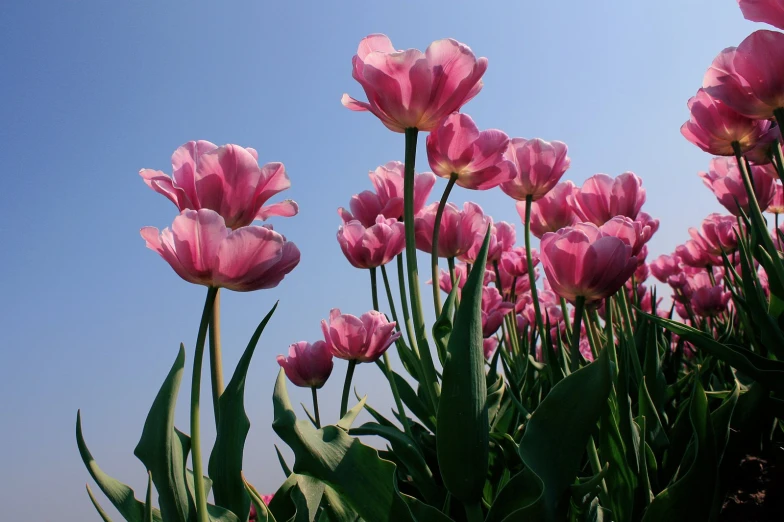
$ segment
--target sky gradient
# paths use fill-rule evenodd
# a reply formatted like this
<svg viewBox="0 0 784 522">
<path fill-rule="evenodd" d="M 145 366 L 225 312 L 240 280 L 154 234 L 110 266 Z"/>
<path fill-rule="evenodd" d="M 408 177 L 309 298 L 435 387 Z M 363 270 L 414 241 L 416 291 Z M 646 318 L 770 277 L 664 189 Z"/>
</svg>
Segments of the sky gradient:
<svg viewBox="0 0 784 522">
<path fill-rule="evenodd" d="M 103 470 L 144 494 L 147 474 L 132 453 L 149 407 L 182 342 L 191 356 L 206 289 L 183 282 L 138 236 L 141 226 L 167 227 L 177 213 L 174 205 L 145 186 L 137 172 L 145 167 L 169 171 L 171 151 L 188 140 L 202 139 L 257 148 L 261 162 L 283 161 L 293 183 L 284 196 L 299 201 L 300 215 L 271 222 L 302 251 L 301 265 L 276 289 L 245 294 L 223 292 L 223 340 L 226 372 L 230 372 L 258 322 L 279 298 L 280 305 L 259 346 L 250 369 L 246 400 L 252 426 L 246 450 L 246 475 L 261 492 L 273 492 L 284 479 L 274 455 L 271 394 L 278 368 L 274 358 L 295 341 L 319 339 L 319 322 L 334 306 L 358 315 L 371 308 L 367 272 L 350 267 L 334 239 L 340 221 L 336 211 L 355 193 L 371 188 L 366 172 L 403 155 L 403 136 L 389 131 L 370 113 L 353 113 L 339 104 L 343 92 L 364 100 L 360 86 L 351 78 L 351 58 L 364 35 L 385 32 L 397 48 L 424 48 L 433 40 L 452 36 L 490 60 L 483 91 L 463 109 L 483 128 L 500 128 L 511 136 L 566 141 L 573 164 L 564 177 L 578 184 L 599 171 L 615 176 L 629 169 L 643 178 L 649 202 L 642 208 L 662 222 L 650 245 L 650 260 L 688 238 L 687 229 L 721 207 L 696 175 L 711 159 L 680 136 L 679 127 L 688 117 L 686 106 L 715 54 L 761 26 L 744 20 L 734 0 L 672 0 L 644 1 L 540 2 L 250 2 L 3 2 L 0 6 L 0 146 L 4 160 L 0 212 L 4 242 L 0 255 L 4 299 L 0 303 L 0 469 L 0 502 L 6 520 L 99 520 L 83 490 L 90 477 L 79 459 L 74 437 L 75 412 L 81 407 L 86 442 Z M 512 201 L 498 189 L 480 193 L 455 188 L 451 201 L 475 200 L 496 219 L 514 222 L 521 242 L 523 229 Z M 358 368 L 355 385 L 377 409 L 388 411 L 392 400 L 375 364 Z M 339 360 L 322 396 L 322 419 L 334 423 L 346 364 Z M 182 384 L 176 424 L 187 432 L 188 384 Z M 211 410 L 203 408 L 205 460 L 213 441 Z M 293 403 L 309 401 L 309 391 L 289 387 Z M 428 170 L 422 135 L 417 171 Z M 436 200 L 447 182 L 439 179 L 430 200 Z"/>
</svg>

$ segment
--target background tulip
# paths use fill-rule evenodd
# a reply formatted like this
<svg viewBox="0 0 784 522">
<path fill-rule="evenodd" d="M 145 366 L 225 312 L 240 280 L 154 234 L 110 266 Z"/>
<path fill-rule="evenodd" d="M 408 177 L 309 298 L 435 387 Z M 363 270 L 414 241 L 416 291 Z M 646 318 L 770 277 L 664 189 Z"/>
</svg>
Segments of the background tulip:
<svg viewBox="0 0 784 522">
<path fill-rule="evenodd" d="M 534 201 L 543 198 L 558 182 L 570 165 L 571 161 L 567 154 L 567 145 L 558 141 L 548 142 L 538 138 L 527 140 L 523 138 L 515 138 L 510 141 L 505 157 L 510 160 L 514 166 L 512 179 L 502 184 L 501 189 L 509 196 L 519 201 L 525 201 L 527 196 L 531 196 Z"/>
<path fill-rule="evenodd" d="M 539 239 L 547 232 L 554 232 L 562 228 L 573 225 L 578 222 L 578 218 L 571 203 L 573 196 L 577 189 L 573 182 L 565 181 L 558 184 L 543 197 L 532 203 L 530 229 L 532 234 Z M 516 203 L 517 211 L 524 223 L 526 212 L 526 201 L 520 201 Z"/>
<path fill-rule="evenodd" d="M 380 358 L 393 342 L 399 338 L 401 334 L 395 331 L 396 323 L 388 321 L 384 315 L 376 311 L 370 311 L 359 317 L 348 314 L 342 314 L 338 308 L 330 311 L 329 321 L 323 319 L 321 326 L 325 341 L 333 356 L 342 359 L 360 362 L 373 362 Z"/>
<path fill-rule="evenodd" d="M 667 282 L 668 278 L 679 271 L 680 258 L 675 255 L 665 255 L 667 254 L 658 256 L 654 261 L 648 264 L 652 274 L 661 282 Z"/>
<path fill-rule="evenodd" d="M 263 206 L 271 197 L 291 186 L 282 163 L 270 163 L 259 167 L 257 151 L 230 144 L 219 147 L 207 141 L 189 141 L 177 149 L 172 156 L 172 177 L 151 169 L 141 169 L 140 174 L 148 186 L 167 197 L 182 211 L 188 209 L 211 209 L 220 214 L 228 227 L 233 229 L 249 225 L 256 219 L 265 220 L 271 216 L 292 216 L 298 213 L 298 206 L 294 201 L 288 200 L 268 206 Z"/>
<path fill-rule="evenodd" d="M 727 305 L 731 297 L 731 293 L 727 291 L 721 286 L 703 286 L 695 290 L 691 297 L 691 306 L 696 315 L 704 317 L 713 317 L 722 313 L 727 309 Z"/>
<path fill-rule="evenodd" d="M 767 23 L 780 29 L 784 29 L 784 4 L 779 0 L 737 0 L 744 17 L 751 21 Z"/>
<path fill-rule="evenodd" d="M 321 388 L 330 376 L 333 368 L 333 355 L 324 341 L 317 341 L 312 344 L 304 341 L 290 345 L 287 357 L 282 355 L 277 355 L 277 362 L 284 370 L 288 379 L 294 384 L 301 387 Z"/>
<path fill-rule="evenodd" d="M 514 174 L 513 164 L 504 158 L 504 153 L 509 143 L 509 137 L 501 131 L 493 129 L 480 132 L 469 115 L 458 113 L 453 113 L 428 135 L 426 142 L 428 159 L 431 168 L 436 175 L 448 179 L 455 175 L 457 185 L 467 189 L 484 190 L 492 188 L 512 178 Z"/>
<path fill-rule="evenodd" d="M 438 248 L 438 256 L 447 258 L 460 256 L 465 253 L 475 245 L 477 236 L 484 234 L 490 221 L 489 216 L 485 216 L 479 206 L 470 202 L 464 204 L 463 210 L 459 210 L 456 205 L 449 203 L 445 205 L 439 229 Z M 425 252 L 432 252 L 432 243 L 436 213 L 438 208 L 438 203 L 433 203 L 422 209 L 415 219 L 415 235 L 417 248 Z"/>
<path fill-rule="evenodd" d="M 185 211 L 174 219 L 172 226 L 160 232 L 155 227 L 145 227 L 140 230 L 148 248 L 159 253 L 184 280 L 197 284 L 226 288 L 237 291 L 250 291 L 275 287 L 299 263 L 300 253 L 295 244 L 286 240 L 284 236 L 267 227 L 249 226 L 232 231 L 227 228 L 222 217 L 211 209 Z"/>
<path fill-rule="evenodd" d="M 403 223 L 393 219 L 385 219 L 379 215 L 375 224 L 367 228 L 358 221 L 352 221 L 339 227 L 337 238 L 342 251 L 348 260 L 354 267 L 364 269 L 375 268 L 387 264 L 396 256 L 402 252 L 405 245 L 405 232 Z"/>
<path fill-rule="evenodd" d="M 714 194 L 722 205 L 731 213 L 736 216 L 741 215 L 738 205 L 747 213 L 749 212 L 749 199 L 735 158 L 721 157 L 723 158 L 713 158 L 710 163 L 709 171 L 698 173 L 704 183 Z M 777 175 L 775 169 L 772 165 L 752 165 L 750 173 L 756 199 L 762 209 L 767 208 L 772 201 L 775 193 L 774 179 Z"/>
<path fill-rule="evenodd" d="M 781 183 L 776 182 L 774 185 L 774 195 L 771 201 L 767 207 L 766 211 L 775 214 L 780 214 L 784 213 L 784 191 Z"/>
<path fill-rule="evenodd" d="M 689 233 L 693 240 L 699 244 L 702 249 L 710 254 L 720 257 L 723 252 L 729 255 L 737 249 L 738 242 L 737 233 L 738 222 L 734 216 L 730 216 L 713 213 L 706 217 L 702 223 L 700 229 L 690 228 Z"/>
<path fill-rule="evenodd" d="M 482 291 L 481 312 L 483 337 L 487 338 L 493 335 L 500 327 L 503 321 L 504 316 L 509 313 L 514 309 L 514 304 L 502 301 L 504 300 L 498 290 L 494 287 L 485 286 Z"/>
<path fill-rule="evenodd" d="M 362 102 L 344 94 L 342 100 L 343 105 L 354 111 L 369 111 L 378 117 L 387 128 L 396 132 L 404 132 L 406 128 L 416 128 L 423 131 L 431 131 L 450 114 L 457 111 L 483 88 L 481 79 L 487 67 L 487 58 L 477 59 L 469 47 L 452 39 L 444 39 L 433 42 L 424 53 L 415 49 L 396 51 L 387 35 L 373 33 L 360 42 L 357 53 L 353 58 L 353 77 L 364 89 L 369 102 Z"/>
<path fill-rule="evenodd" d="M 613 178 L 606 174 L 597 174 L 587 179 L 581 188 L 573 192 L 571 199 L 572 208 L 580 220 L 600 226 L 616 216 L 625 216 L 632 219 L 636 219 L 646 199 L 645 190 L 642 186 L 642 180 L 632 172 L 627 172 Z"/>
</svg>

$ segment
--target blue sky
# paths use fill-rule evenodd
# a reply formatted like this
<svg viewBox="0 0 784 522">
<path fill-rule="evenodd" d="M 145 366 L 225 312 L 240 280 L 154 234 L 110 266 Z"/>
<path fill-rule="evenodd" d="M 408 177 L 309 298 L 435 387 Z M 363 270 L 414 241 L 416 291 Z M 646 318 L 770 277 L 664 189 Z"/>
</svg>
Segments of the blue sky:
<svg viewBox="0 0 784 522">
<path fill-rule="evenodd" d="M 281 305 L 262 339 L 250 371 L 247 398 L 252 427 L 246 454 L 246 475 L 262 491 L 274 491 L 283 479 L 272 448 L 271 393 L 278 367 L 274 358 L 292 342 L 319 338 L 319 322 L 333 306 L 358 315 L 371 307 L 367 273 L 349 267 L 334 237 L 340 221 L 335 210 L 357 192 L 370 188 L 367 171 L 403 155 L 403 137 L 387 130 L 371 114 L 350 112 L 339 104 L 344 91 L 360 98 L 361 88 L 351 78 L 351 59 L 361 38 L 372 32 L 386 32 L 397 48 L 425 48 L 433 39 L 454 37 L 490 59 L 483 92 L 464 108 L 482 128 L 499 127 L 510 135 L 566 141 L 573 164 L 565 177 L 579 184 L 593 173 L 633 171 L 643 178 L 649 200 L 643 209 L 661 219 L 661 229 L 651 242 L 651 257 L 670 252 L 705 215 L 722 209 L 697 176 L 710 159 L 680 136 L 679 127 L 688 115 L 685 106 L 714 55 L 759 27 L 743 19 L 734 0 L 494 2 L 235 2 L 3 2 L 0 6 L 0 145 L 3 161 L 0 211 L 4 244 L 0 251 L 3 297 L 0 301 L 0 419 L 0 503 L 7 520 L 97 520 L 83 489 L 89 478 L 76 451 L 73 430 L 77 407 L 82 409 L 86 440 L 103 470 L 134 487 L 141 498 L 147 477 L 133 454 L 147 410 L 182 341 L 191 356 L 205 289 L 182 282 L 158 256 L 146 249 L 137 231 L 144 225 L 167 226 L 175 215 L 175 206 L 146 187 L 137 174 L 142 166 L 168 171 L 171 152 L 184 141 L 199 139 L 256 147 L 262 161 L 284 161 L 294 186 L 287 195 L 299 201 L 301 214 L 273 224 L 302 250 L 302 263 L 277 289 L 247 294 L 223 293 L 225 367 L 232 369 L 255 326 L 278 298 Z M 452 201 L 475 200 L 497 219 L 515 223 L 521 240 L 522 230 L 513 202 L 499 190 L 478 193 L 456 188 Z M 356 386 L 375 406 L 387 411 L 391 399 L 374 364 L 357 371 Z M 339 361 L 322 397 L 322 419 L 335 421 L 345 364 Z M 181 390 L 178 426 L 187 429 L 188 385 Z M 211 412 L 204 411 L 205 452 L 212 446 Z M 291 389 L 292 400 L 308 402 L 309 392 Z M 439 179 L 431 199 L 439 196 L 446 182 Z M 423 147 L 417 170 L 428 170 Z"/>
</svg>

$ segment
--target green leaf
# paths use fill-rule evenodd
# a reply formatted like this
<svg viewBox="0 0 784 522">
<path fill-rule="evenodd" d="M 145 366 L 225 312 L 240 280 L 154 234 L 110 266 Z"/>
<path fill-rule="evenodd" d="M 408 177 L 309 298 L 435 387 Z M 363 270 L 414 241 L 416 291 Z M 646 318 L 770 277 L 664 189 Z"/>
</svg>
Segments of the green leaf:
<svg viewBox="0 0 784 522">
<path fill-rule="evenodd" d="M 357 515 L 351 507 L 345 503 L 338 493 L 330 487 L 325 485 L 324 493 L 325 507 L 325 511 L 329 512 L 328 520 L 331 522 L 355 522 L 357 519 Z"/>
<path fill-rule="evenodd" d="M 294 517 L 296 513 L 296 507 L 291 497 L 291 493 L 293 489 L 297 484 L 297 474 L 291 473 L 275 493 L 269 505 L 269 509 L 277 520 L 284 521 L 288 521 Z M 249 490 L 253 487 L 248 484 Z"/>
<path fill-rule="evenodd" d="M 689 414 L 693 430 L 694 457 L 688 470 L 675 482 L 656 496 L 644 515 L 643 522 L 657 522 L 665 520 L 669 522 L 691 522 L 699 520 L 710 520 L 718 478 L 716 447 L 713 428 L 705 394 L 699 379 L 695 379 L 690 405 Z"/>
<path fill-rule="evenodd" d="M 449 340 L 443 371 L 442 389 L 437 414 L 437 456 L 443 482 L 452 495 L 466 504 L 475 504 L 481 499 L 488 469 L 489 426 L 486 383 L 485 379 L 481 311 L 482 292 L 490 234 L 489 227 L 476 262 L 463 288 L 461 302 Z"/>
<path fill-rule="evenodd" d="M 354 421 L 364 407 L 366 402 L 366 396 L 364 396 L 357 405 L 347 411 L 345 415 L 341 418 L 337 424 L 337 426 L 347 432 L 351 427 Z"/>
<path fill-rule="evenodd" d="M 513 522 L 521 520 L 544 520 L 546 516 L 546 509 L 544 495 L 545 486 L 541 479 L 530 469 L 526 468 L 512 477 L 510 481 L 500 490 L 488 513 L 485 522 Z"/>
<path fill-rule="evenodd" d="M 195 511 L 194 503 L 187 486 L 185 463 L 189 449 L 174 429 L 174 418 L 177 395 L 184 368 L 185 354 L 184 346 L 180 345 L 179 353 L 171 369 L 155 399 L 145 422 L 141 438 L 134 453 L 152 475 L 154 484 L 159 496 L 159 501 L 162 517 L 167 521 L 188 522 Z"/>
<path fill-rule="evenodd" d="M 314 522 L 324 493 L 325 485 L 316 479 L 305 475 L 296 475 L 297 485 L 292 489 L 291 496 L 297 509 L 296 513 L 295 522 Z"/>
<path fill-rule="evenodd" d="M 236 367 L 231 379 L 219 399 L 219 416 L 215 443 L 209 459 L 208 468 L 210 476 L 214 482 L 213 493 L 216 505 L 223 507 L 235 513 L 243 514 L 249 512 L 251 501 L 245 487 L 242 475 L 244 447 L 250 424 L 244 405 L 244 395 L 247 372 L 253 355 L 262 333 L 277 307 L 277 302 L 258 325 Z"/>
<path fill-rule="evenodd" d="M 437 352 L 442 366 L 445 362 L 448 343 L 453 328 L 452 319 L 455 309 L 456 297 L 459 286 L 455 284 L 450 292 L 439 317 L 432 327 L 432 335 L 437 348 Z"/>
<path fill-rule="evenodd" d="M 153 522 L 153 514 L 152 491 L 153 487 L 152 476 L 150 472 L 148 472 L 148 483 L 145 503 L 144 522 Z"/>
<path fill-rule="evenodd" d="M 718 462 L 721 463 L 726 446 L 729 440 L 731 420 L 739 397 L 739 387 L 737 382 L 731 393 L 725 398 L 720 406 L 711 413 L 711 419 L 714 429 Z"/>
<path fill-rule="evenodd" d="M 417 522 L 454 522 L 451 518 L 432 506 L 426 504 L 413 497 L 407 495 L 401 494 L 401 496 L 408 506 L 412 514 Z"/>
<path fill-rule="evenodd" d="M 588 440 L 607 404 L 611 388 L 611 372 L 607 350 L 603 350 L 596 361 L 571 374 L 554 386 L 529 419 L 520 446 L 520 456 L 528 468 L 540 478 L 544 485 L 543 499 L 545 515 L 543 520 L 562 521 L 568 506 L 565 497 L 569 487 L 574 481 L 579 470 Z"/>
<path fill-rule="evenodd" d="M 287 477 L 292 474 L 292 473 L 277 445 L 274 445 L 279 462 L 284 473 L 286 477 Z"/>
<path fill-rule="evenodd" d="M 414 415 L 431 431 L 435 431 L 436 420 L 434 415 L 429 412 L 426 402 L 421 400 L 409 383 L 397 373 L 392 372 L 392 374 L 403 402 Z"/>
<path fill-rule="evenodd" d="M 391 462 L 381 459 L 375 449 L 364 445 L 357 439 L 349 436 L 344 429 L 334 426 L 326 426 L 319 430 L 306 421 L 297 420 L 296 415 L 291 406 L 286 390 L 285 373 L 281 370 L 277 380 L 273 397 L 274 411 L 273 429 L 290 447 L 295 455 L 294 473 L 310 475 L 332 487 L 365 521 L 382 522 L 415 522 L 407 506 L 396 490 L 395 481 L 396 466 Z"/>
<path fill-rule="evenodd" d="M 97 500 L 94 496 L 89 485 L 86 485 L 86 489 L 89 497 L 94 507 L 97 511 L 103 522 L 112 522 L 111 518 L 108 515 L 101 506 Z"/>
<path fill-rule="evenodd" d="M 80 455 L 91 476 L 112 504 L 127 522 L 143 522 L 145 505 L 136 499 L 133 490 L 128 486 L 119 482 L 102 471 L 95 461 L 85 443 L 82 432 L 80 411 L 77 411 L 76 438 Z M 155 522 L 161 522 L 161 516 L 158 510 L 154 510 L 153 515 Z M 88 487 L 88 494 L 93 498 L 92 494 Z M 94 504 L 98 508 L 96 500 Z"/>
<path fill-rule="evenodd" d="M 260 495 L 251 484 L 245 481 L 245 487 L 250 497 L 252 504 L 255 506 L 257 514 L 257 522 L 276 522 L 276 519 L 271 512 L 267 505 L 265 504 Z"/>
</svg>

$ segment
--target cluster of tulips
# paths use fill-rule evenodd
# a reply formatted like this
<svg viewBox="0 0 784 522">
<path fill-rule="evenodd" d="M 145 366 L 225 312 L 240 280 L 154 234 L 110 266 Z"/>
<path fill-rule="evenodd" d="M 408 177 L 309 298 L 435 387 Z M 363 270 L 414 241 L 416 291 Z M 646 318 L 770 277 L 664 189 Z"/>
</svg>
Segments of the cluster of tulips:
<svg viewBox="0 0 784 522">
<path fill-rule="evenodd" d="M 784 34 L 761 29 L 715 58 L 697 95 L 688 102 L 692 118 L 681 128 L 685 137 L 715 157 L 701 177 L 731 215 L 710 214 L 683 245 L 647 264 L 648 244 L 660 222 L 641 210 L 647 197 L 639 176 L 595 174 L 578 187 L 562 178 L 571 165 L 564 142 L 508 137 L 502 130 L 480 130 L 460 108 L 480 92 L 487 61 L 453 39 L 434 41 L 426 51 L 398 51 L 384 34 L 363 38 L 353 59 L 353 76 L 367 94 L 367 103 L 344 94 L 346 108 L 373 113 L 388 129 L 404 135 L 404 161 L 391 161 L 369 173 L 373 188 L 354 195 L 340 214 L 337 243 L 351 266 L 368 271 L 373 309 L 355 316 L 333 309 L 322 323 L 323 340 L 294 342 L 277 360 L 281 369 L 274 391 L 274 430 L 296 455 L 292 468 L 279 453 L 286 480 L 274 495 L 261 495 L 243 478 L 243 449 L 249 426 L 244 407 L 244 385 L 253 352 L 274 309 L 261 321 L 228 384 L 224 385 L 221 356 L 219 290 L 250 291 L 273 288 L 299 264 L 299 249 L 271 227 L 253 222 L 298 214 L 295 201 L 267 202 L 291 185 L 282 163 L 260 164 L 255 149 L 194 140 L 173 153 L 171 176 L 147 168 L 140 173 L 147 186 L 172 200 L 180 212 L 167 229 L 143 228 L 141 237 L 186 281 L 208 287 L 194 352 L 189 437 L 174 428 L 173 411 L 185 363 L 183 346 L 154 403 L 135 452 L 150 474 L 146 502 L 136 500 L 132 491 L 100 470 L 87 449 L 78 419 L 77 437 L 82 458 L 100 488 L 127 521 L 408 521 L 415 522 L 549 520 L 712 520 L 721 508 L 727 468 L 746 442 L 766 432 L 765 444 L 781 444 L 784 397 L 784 335 L 779 320 L 784 311 L 784 273 L 778 215 L 784 212 L 784 165 L 779 128 L 784 119 L 784 81 L 777 76 L 784 59 Z M 387 380 L 396 407 L 390 420 L 362 399 L 350 409 L 352 379 L 358 363 L 376 363 Z M 499 189 L 514 200 L 524 228 L 523 244 L 518 247 L 514 224 L 494 221 L 477 203 L 449 203 L 454 186 L 469 190 Z M 202 459 L 199 412 L 202 365 L 207 345 L 217 436 L 206 470 Z M 339 421 L 322 425 L 317 396 L 333 372 L 334 358 L 347 360 Z M 784 11 L 776 1 L 739 2 L 747 17 L 784 27 Z M 426 328 L 416 251 L 428 253 L 435 323 Z M 299 420 L 288 399 L 286 381 L 312 390 L 313 414 Z M 425 132 L 429 173 L 415 173 L 418 133 Z M 645 286 L 650 274 L 672 288 L 672 306 L 662 307 L 655 286 Z M 360 441 L 371 434 L 387 440 L 387 449 L 378 451 Z M 447 181 L 440 200 L 427 202 L 439 177 Z M 394 345 L 406 374 L 394 370 L 388 352 Z M 356 428 L 352 424 L 363 409 L 374 419 Z M 379 301 L 379 271 L 386 297 L 385 309 Z M 776 215 L 772 234 L 762 211 Z M 110 519 L 88 488 L 92 500 L 104 520 Z"/>
</svg>

